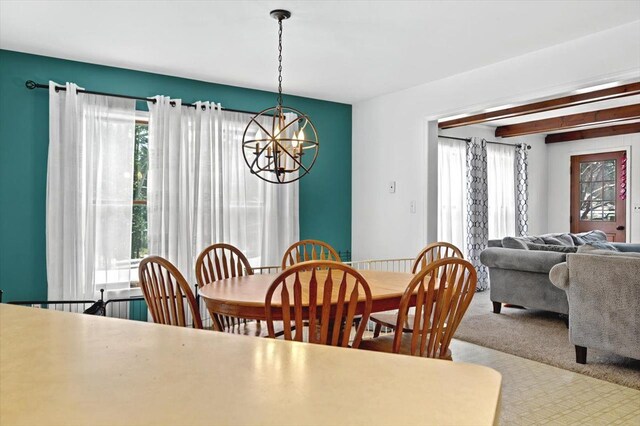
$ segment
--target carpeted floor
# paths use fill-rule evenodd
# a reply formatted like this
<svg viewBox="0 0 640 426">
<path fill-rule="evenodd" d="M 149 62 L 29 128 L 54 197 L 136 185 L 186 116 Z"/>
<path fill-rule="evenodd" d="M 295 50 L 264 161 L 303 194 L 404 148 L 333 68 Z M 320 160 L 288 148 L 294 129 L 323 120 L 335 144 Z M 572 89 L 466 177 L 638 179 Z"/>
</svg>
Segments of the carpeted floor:
<svg viewBox="0 0 640 426">
<path fill-rule="evenodd" d="M 586 365 L 576 364 L 575 359 L 575 350 L 568 340 L 568 330 L 559 315 L 543 311 L 504 307 L 501 314 L 493 314 L 488 291 L 476 294 L 469 309 L 455 334 L 454 338 L 554 366 L 640 390 L 640 361 L 622 357 L 614 354 L 589 348 Z"/>
</svg>

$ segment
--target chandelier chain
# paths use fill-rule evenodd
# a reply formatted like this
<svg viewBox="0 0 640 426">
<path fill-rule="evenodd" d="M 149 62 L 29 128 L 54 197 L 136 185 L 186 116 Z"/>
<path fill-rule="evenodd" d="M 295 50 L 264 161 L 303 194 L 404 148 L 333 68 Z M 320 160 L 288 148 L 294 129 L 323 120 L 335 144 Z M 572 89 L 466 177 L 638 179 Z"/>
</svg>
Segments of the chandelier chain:
<svg viewBox="0 0 640 426">
<path fill-rule="evenodd" d="M 282 99 L 282 31 L 283 27 L 282 22 L 282 18 L 278 19 L 279 29 L 278 33 L 279 41 L 278 48 L 279 52 L 278 61 L 279 64 L 278 69 L 278 106 L 282 107 L 283 102 Z"/>
</svg>

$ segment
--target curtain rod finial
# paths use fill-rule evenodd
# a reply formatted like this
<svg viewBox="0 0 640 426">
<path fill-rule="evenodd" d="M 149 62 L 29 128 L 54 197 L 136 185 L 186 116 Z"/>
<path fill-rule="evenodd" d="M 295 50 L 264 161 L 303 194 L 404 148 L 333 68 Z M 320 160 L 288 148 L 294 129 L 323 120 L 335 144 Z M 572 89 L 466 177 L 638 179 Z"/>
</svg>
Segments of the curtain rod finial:
<svg viewBox="0 0 640 426">
<path fill-rule="evenodd" d="M 25 82 L 25 86 L 30 90 L 36 89 L 37 85 L 34 81 L 30 80 L 28 80 Z"/>
</svg>

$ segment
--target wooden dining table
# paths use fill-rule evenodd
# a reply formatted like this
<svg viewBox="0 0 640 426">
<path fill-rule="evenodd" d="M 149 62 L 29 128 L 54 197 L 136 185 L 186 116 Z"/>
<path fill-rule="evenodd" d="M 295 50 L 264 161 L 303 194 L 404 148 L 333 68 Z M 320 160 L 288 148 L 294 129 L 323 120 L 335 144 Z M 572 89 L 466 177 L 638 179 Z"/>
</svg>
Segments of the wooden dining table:
<svg viewBox="0 0 640 426">
<path fill-rule="evenodd" d="M 266 320 L 265 299 L 269 287 L 280 274 L 258 274 L 229 278 L 205 285 L 199 290 L 199 294 L 204 300 L 208 310 L 212 316 L 214 329 L 221 330 L 221 326 L 215 319 L 216 315 L 223 315 L 246 319 L 259 320 Z M 410 273 L 364 270 L 358 270 L 369 286 L 372 297 L 372 313 L 397 309 L 402 296 L 414 275 Z M 327 271 L 318 270 L 316 274 L 320 287 L 324 281 Z M 361 293 L 357 313 L 361 313 L 364 302 L 364 294 Z M 310 272 L 300 273 L 302 281 L 308 280 Z M 340 282 L 339 271 L 334 271 L 334 282 Z M 279 305 L 279 294 L 274 294 L 273 305 Z M 339 292 L 336 284 L 333 288 L 333 295 L 336 300 Z M 302 297 L 303 305 L 309 302 L 305 292 Z M 289 287 L 293 287 L 293 276 L 286 282 Z"/>
</svg>

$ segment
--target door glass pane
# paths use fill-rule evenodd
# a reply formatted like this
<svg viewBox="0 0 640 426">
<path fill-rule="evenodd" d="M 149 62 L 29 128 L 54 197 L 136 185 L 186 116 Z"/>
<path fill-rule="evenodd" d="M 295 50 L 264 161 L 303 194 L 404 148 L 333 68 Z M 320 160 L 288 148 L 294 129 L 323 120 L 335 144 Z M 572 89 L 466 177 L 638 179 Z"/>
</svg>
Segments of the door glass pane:
<svg viewBox="0 0 640 426">
<path fill-rule="evenodd" d="M 591 185 L 591 197 L 593 201 L 601 201 L 603 198 L 603 190 L 602 183 L 600 182 L 592 182 Z"/>
<path fill-rule="evenodd" d="M 615 201 L 615 182 L 605 182 L 604 187 L 603 200 L 608 201 Z"/>
<path fill-rule="evenodd" d="M 609 181 L 615 181 L 616 176 L 615 175 L 615 160 L 609 160 L 604 162 L 605 163 L 604 170 L 604 180 Z"/>
<path fill-rule="evenodd" d="M 608 221 L 615 221 L 615 202 L 611 201 L 609 201 L 604 203 L 603 210 L 603 220 Z"/>
<path fill-rule="evenodd" d="M 593 162 L 592 177 L 592 181 L 602 181 L 603 179 L 603 174 L 604 162 Z"/>
<path fill-rule="evenodd" d="M 581 183 L 580 186 L 580 200 L 583 201 L 589 201 L 591 198 L 591 193 L 590 184 L 588 183 Z"/>
<path fill-rule="evenodd" d="M 584 163 L 580 163 L 580 181 L 583 182 L 589 182 L 591 179 L 591 173 L 590 164 L 592 163 L 586 163 L 582 162 Z"/>
<path fill-rule="evenodd" d="M 615 221 L 616 214 L 615 209 L 616 205 L 615 200 L 616 176 L 616 160 L 605 160 L 601 161 L 580 162 L 580 220 L 587 221 Z"/>
</svg>

